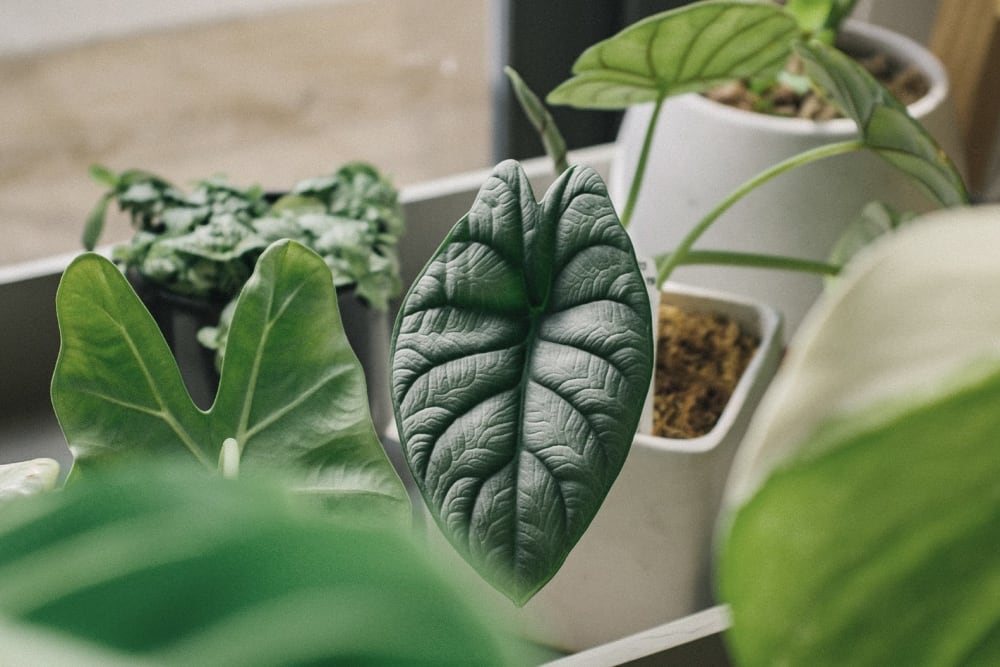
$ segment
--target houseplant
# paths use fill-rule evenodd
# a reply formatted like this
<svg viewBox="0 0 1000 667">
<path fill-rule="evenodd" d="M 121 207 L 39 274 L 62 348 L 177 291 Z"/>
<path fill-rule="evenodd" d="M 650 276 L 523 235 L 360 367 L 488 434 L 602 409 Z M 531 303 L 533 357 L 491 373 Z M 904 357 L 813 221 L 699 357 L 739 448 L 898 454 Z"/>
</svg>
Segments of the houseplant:
<svg viewBox="0 0 1000 667">
<path fill-rule="evenodd" d="M 629 228 L 642 252 L 653 254 L 669 251 L 682 242 L 686 227 L 676 221 L 696 219 L 754 175 L 793 156 L 847 142 L 858 136 L 855 125 L 848 119 L 821 122 L 740 111 L 695 94 L 728 79 L 771 78 L 767 67 L 785 63 L 790 45 L 806 30 L 815 30 L 800 7 L 824 7 L 822 14 L 851 3 L 789 3 L 786 8 L 763 2 L 752 8 L 712 1 L 695 3 L 675 12 L 651 17 L 582 55 L 576 66 L 577 76 L 550 94 L 549 102 L 591 108 L 628 108 L 619 138 L 620 156 L 610 179 L 612 193 L 625 209 L 622 217 L 635 223 Z M 778 254 L 823 262 L 844 227 L 870 199 L 882 199 L 901 209 L 926 210 L 933 205 L 904 178 L 872 156 L 860 153 L 822 162 L 772 181 L 737 202 L 701 240 L 710 247 L 729 251 Z M 929 80 L 930 90 L 909 112 L 927 127 L 950 155 L 960 155 L 947 95 L 947 79 L 939 62 L 923 47 L 881 28 L 848 22 L 841 30 L 839 24 L 849 6 L 835 13 L 832 29 L 841 33 L 838 44 L 851 51 L 881 50 L 899 63 L 915 63 Z M 742 294 L 777 306 L 786 317 L 790 334 L 822 288 L 819 279 L 776 272 L 755 272 L 740 267 L 687 267 L 681 276 L 686 282 Z M 640 41 L 656 34 L 691 35 L 690 42 L 671 42 L 671 48 L 693 54 L 686 70 L 646 70 L 641 61 L 628 61 L 629 48 L 639 52 L 653 43 Z M 722 26 L 734 24 L 752 25 L 760 49 L 749 58 L 752 39 L 729 42 Z M 682 52 L 658 56 L 681 63 Z M 598 65 L 598 53 L 609 58 L 607 68 Z M 709 60 L 698 60 L 707 53 L 716 54 Z M 662 43 L 652 49 L 669 49 Z"/>
<path fill-rule="evenodd" d="M 341 328 L 332 272 L 321 257 L 293 241 L 282 241 L 264 251 L 236 301 L 216 400 L 207 412 L 194 407 L 161 332 L 117 267 L 96 253 L 79 256 L 63 274 L 56 300 L 62 346 L 52 382 L 52 402 L 75 459 L 64 490 L 37 498 L 12 498 L 53 488 L 58 466 L 47 459 L 0 467 L 1 588 L 0 627 L 3 662 L 44 661 L 48 664 L 284 664 L 300 661 L 364 661 L 368 664 L 525 664 L 523 644 L 497 635 L 497 621 L 470 606 L 412 538 L 408 496 L 381 448 L 368 414 L 363 374 Z"/>
<path fill-rule="evenodd" d="M 264 251 L 235 303 L 231 329 L 223 356 L 219 392 L 209 410 L 199 410 L 189 397 L 160 330 L 117 267 L 97 254 L 85 254 L 73 262 L 62 277 L 56 301 L 62 344 L 52 383 L 52 403 L 74 457 L 68 488 L 119 484 L 118 478 L 103 475 L 118 470 L 132 477 L 145 464 L 169 469 L 182 461 L 189 475 L 217 469 L 224 477 L 275 479 L 294 492 L 296 505 L 320 506 L 328 522 L 396 527 L 408 524 L 409 506 L 401 485 L 379 445 L 365 409 L 364 382 L 340 326 L 332 274 L 322 258 L 295 242 L 282 240 Z M 589 207 L 610 208 L 602 183 L 586 169 L 575 178 L 567 176 L 543 209 L 580 236 L 576 240 L 556 239 L 553 227 L 527 228 L 532 266 L 545 274 L 555 253 L 578 270 L 609 278 L 608 294 L 623 296 L 636 307 L 632 321 L 621 322 L 614 304 L 599 302 L 584 314 L 596 333 L 617 330 L 646 355 L 614 355 L 636 380 L 617 388 L 641 398 L 648 384 L 651 340 L 646 288 L 636 266 L 629 281 L 621 282 L 618 269 L 608 274 L 609 256 L 630 259 L 631 247 L 615 217 L 587 215 Z M 627 444 L 642 401 L 628 401 L 623 418 L 604 422 L 601 433 Z M 426 338 L 450 346 L 462 345 L 432 314 L 426 318 Z M 614 399 L 630 394 L 616 393 L 606 399 L 596 396 L 582 405 L 582 416 L 623 409 Z M 457 296 L 473 294 L 472 286 L 498 277 L 487 272 L 448 281 Z M 569 381 L 603 386 L 608 368 L 583 367 Z M 424 407 L 431 413 L 447 410 L 458 396 L 433 392 Z M 558 315 L 541 326 L 548 333 L 575 333 Z M 597 298 L 600 294 L 579 294 L 565 285 L 556 292 L 563 305 L 577 296 Z M 607 468 L 580 466 L 583 476 L 608 477 Z M 507 416 L 514 428 L 525 417 L 520 413 Z M 605 237 L 617 234 L 617 247 L 610 248 Z M 497 240 L 516 232 L 504 227 Z M 606 489 L 596 488 L 597 504 Z"/>
<path fill-rule="evenodd" d="M 620 288 L 628 298 L 628 302 L 634 304 L 640 291 L 641 276 L 637 279 L 631 252 L 627 240 L 622 243 L 616 220 L 606 215 L 593 215 L 593 210 L 604 211 L 611 210 L 604 194 L 593 187 L 584 188 L 582 200 L 589 203 L 583 209 L 592 209 L 588 215 L 579 215 L 586 212 L 571 205 L 577 198 L 578 192 L 572 188 L 567 188 L 567 183 L 576 182 L 585 184 L 591 182 L 585 171 L 579 168 L 565 178 L 540 208 L 548 213 L 557 212 L 569 212 L 568 220 L 561 215 L 557 217 L 566 223 L 565 229 L 571 233 L 566 237 L 560 237 L 560 243 L 553 243 L 547 233 L 533 233 L 528 235 L 529 243 L 524 243 L 524 236 L 513 235 L 515 239 L 521 238 L 521 243 L 506 244 L 501 242 L 499 247 L 504 250 L 513 252 L 515 247 L 530 248 L 528 255 L 532 256 L 531 267 L 542 274 L 552 276 L 565 267 L 564 263 L 560 261 L 546 261 L 549 256 L 544 252 L 555 250 L 554 256 L 556 260 L 575 255 L 566 252 L 566 242 L 573 249 L 589 249 L 586 243 L 581 243 L 589 238 L 606 239 L 613 242 L 615 254 L 621 259 L 612 260 L 602 252 L 594 254 L 586 253 L 589 260 L 582 263 L 582 267 L 594 272 L 598 285 Z M 469 281 L 454 280 L 455 274 L 448 271 L 434 275 L 434 269 L 430 268 L 423 274 L 442 278 L 437 283 L 444 288 L 443 297 L 458 299 L 459 306 L 464 298 L 474 304 L 476 299 L 484 298 L 490 303 L 500 306 L 504 315 L 517 312 L 516 306 L 525 304 L 506 299 L 511 295 L 500 288 L 507 285 L 512 278 L 501 270 L 503 266 L 492 264 L 493 272 L 487 271 L 478 276 L 478 286 L 486 288 L 485 294 L 469 289 Z M 529 206 L 527 194 L 522 188 L 516 198 L 492 189 L 488 189 L 485 197 L 473 207 L 481 215 L 489 212 L 491 206 L 504 206 L 516 220 L 536 220 L 539 208 L 532 200 Z M 446 260 L 456 260 L 461 268 L 463 259 L 471 259 L 475 258 L 477 262 L 490 254 L 485 252 L 476 252 L 491 247 L 486 243 L 482 247 L 467 243 L 466 239 L 461 238 L 461 234 L 469 234 L 472 227 L 481 232 L 489 232 L 489 225 L 470 225 L 470 220 L 483 221 L 483 217 L 471 217 L 463 222 L 465 228 L 448 239 L 448 243 L 442 247 L 442 257 Z M 579 333 L 596 332 L 588 342 L 611 344 L 616 340 L 612 337 L 604 335 L 608 332 L 620 334 L 635 342 L 631 349 L 641 352 L 642 327 L 627 326 L 630 323 L 612 319 L 608 327 L 593 317 L 587 317 L 579 328 Z M 447 322 L 456 323 L 458 318 L 451 318 L 449 313 L 443 309 L 439 312 L 427 311 L 416 319 L 421 326 L 430 320 L 434 324 L 427 332 L 427 338 L 437 337 L 441 344 L 439 351 L 455 353 L 463 352 L 461 336 L 449 338 L 450 330 L 441 326 Z M 573 465 L 577 461 L 571 461 L 569 465 L 562 467 L 562 471 L 572 475 L 577 474 L 584 480 L 584 484 L 572 486 L 573 490 L 595 497 L 600 496 L 606 489 L 608 477 L 614 477 L 614 469 L 609 474 L 607 469 L 592 473 L 589 463 L 581 458 L 579 462 L 586 464 L 581 467 Z M 461 391 L 436 393 L 434 401 L 416 406 L 421 412 L 419 419 L 425 419 L 444 414 L 455 407 L 447 404 L 451 401 L 462 400 Z M 599 415 L 604 406 L 601 391 L 605 386 L 599 382 L 597 386 L 589 387 L 578 377 L 574 377 L 567 385 L 569 389 L 581 389 L 579 394 L 583 399 L 596 398 L 594 402 L 584 403 L 587 409 L 583 412 L 589 416 L 591 412 Z M 555 549 L 544 554 L 546 569 L 540 576 L 525 585 L 516 587 L 515 594 L 522 596 L 537 588 L 540 579 L 550 576 L 550 571 L 553 564 L 558 567 L 559 556 L 553 554 L 566 545 L 557 545 Z M 481 464 L 489 459 L 492 453 L 488 450 L 479 450 L 457 456 L 446 462 L 439 459 L 438 464 L 446 468 L 453 462 L 457 468 L 467 464 Z M 610 439 L 617 443 L 630 440 L 629 425 L 635 416 L 620 412 L 624 416 L 614 419 L 616 434 Z M 515 429 L 520 428 L 516 419 L 503 418 L 486 422 L 487 426 L 493 428 L 493 434 L 501 438 L 513 425 Z M 600 380 L 608 381 L 614 374 L 608 372 L 607 365 L 587 364 L 586 369 L 593 372 L 584 373 L 582 379 L 589 381 L 600 375 Z M 556 410 L 554 417 L 550 420 L 543 416 L 535 422 L 554 430 L 563 425 L 559 418 L 567 413 Z M 531 311 L 540 305 L 536 299 L 542 294 L 533 289 L 527 291 L 529 311 L 533 315 L 537 314 L 538 310 Z M 611 396 L 615 398 L 620 395 L 636 393 L 635 381 L 621 387 L 610 386 L 620 392 Z M 557 457 L 570 455 L 572 447 L 558 448 L 554 451 L 541 452 L 542 456 L 551 456 Z M 430 304 L 441 293 L 428 289 L 424 291 L 416 288 L 414 294 L 427 298 Z M 537 319 L 527 318 L 533 324 L 539 325 L 534 329 L 528 328 L 538 333 L 550 333 L 544 325 L 549 322 Z M 459 501 L 452 506 L 460 522 L 465 509 L 461 504 L 460 496 L 454 496 L 450 499 Z M 485 366 L 472 368 L 476 372 L 468 376 L 475 380 L 482 380 L 487 370 Z M 497 234 L 494 240 L 502 242 L 511 240 L 510 230 Z M 214 447 L 213 452 L 226 449 L 217 442 L 221 439 L 213 436 L 220 434 L 210 434 Z M 542 518 L 548 518 L 557 523 L 563 518 L 560 513 L 550 514 L 543 514 Z M 463 424 L 451 431 L 451 435 L 466 436 Z M 564 371 L 563 360 L 552 357 L 561 363 L 552 364 L 556 371 Z M 633 361 L 641 358 L 643 354 L 633 355 L 625 354 L 626 361 Z M 567 327 L 553 325 L 556 331 L 561 334 L 567 332 Z M 520 178 L 502 180 L 509 185 L 520 182 Z M 629 373 L 637 378 L 642 375 L 641 369 L 633 370 Z M 642 308 L 631 308 L 630 312 L 637 316 L 642 312 Z M 502 170 L 508 174 L 517 172 L 509 165 Z M 498 493 L 495 497 L 501 497 L 506 493 L 505 489 L 498 487 Z M 591 484 L 589 478 L 600 478 L 601 484 Z M 408 379 L 401 384 L 412 384 L 415 373 Z M 500 519 L 509 520 L 511 515 L 501 513 Z M 467 255 L 463 258 L 462 252 L 472 249 L 472 256 Z M 418 357 L 422 348 L 411 347 Z M 223 460 L 230 463 L 235 459 L 224 455 Z M 530 225 L 526 229 L 522 228 L 521 231 L 536 232 Z M 470 330 L 465 321 L 463 331 L 467 335 Z M 453 426 L 439 419 L 439 424 L 446 427 Z M 474 431 L 469 430 L 467 437 L 476 438 Z M 619 275 L 623 266 L 627 269 L 624 273 L 624 279 Z M 435 388 L 447 386 L 447 382 L 433 386 Z M 620 448 L 614 457 L 620 460 L 621 455 Z M 588 498 L 587 505 L 594 506 L 594 502 Z M 588 237 L 588 232 L 595 231 L 594 237 Z M 615 310 L 614 304 L 609 304 L 611 312 Z M 585 289 L 591 286 L 589 282 L 584 282 Z M 600 289 L 592 296 L 601 296 Z M 228 442 L 228 438 L 221 438 L 223 444 Z M 446 381 L 450 379 L 445 376 L 439 379 Z M 603 399 L 608 398 L 608 393 L 603 393 Z M 625 409 L 629 411 L 634 410 L 634 406 Z M 506 578 L 505 574 L 501 574 L 500 579 Z M 560 289 L 564 294 L 570 291 Z M 504 306 L 511 308 L 504 312 Z M 486 220 L 494 220 L 489 215 Z M 580 383 L 574 387 L 573 381 Z M 587 312 L 588 316 L 592 314 L 592 310 Z M 559 402 L 550 402 L 550 406 Z M 574 241 L 581 242 L 574 246 Z M 617 325 L 617 330 L 610 325 Z M 434 458 L 431 451 L 429 458 Z M 574 501 L 579 497 L 573 496 Z"/>
<path fill-rule="evenodd" d="M 1000 209 L 985 206 L 930 214 L 860 255 L 804 322 L 783 367 L 764 400 L 734 466 L 727 494 L 727 511 L 720 526 L 718 580 L 721 596 L 732 608 L 733 626 L 728 638 L 736 664 L 995 664 L 1000 657 L 998 574 L 997 411 L 1000 400 L 1000 362 L 995 333 L 1000 325 L 999 274 L 992 249 L 1000 240 Z"/>
<path fill-rule="evenodd" d="M 243 477 L 263 474 L 288 476 L 288 484 L 335 514 L 365 513 L 369 518 L 407 524 L 411 507 L 405 489 L 387 460 L 368 412 L 364 376 L 341 327 L 331 272 L 322 259 L 294 241 L 277 242 L 260 256 L 253 274 L 238 296 L 223 362 L 218 392 L 209 411 L 195 407 L 161 331 L 116 266 L 93 252 L 77 258 L 65 271 L 55 300 L 62 342 L 51 386 L 53 407 L 74 458 L 70 480 L 129 460 L 180 457 L 205 468 L 239 472 Z"/>
<path fill-rule="evenodd" d="M 180 359 L 182 372 L 197 403 L 207 409 L 215 393 L 218 378 L 216 366 L 225 347 L 226 333 L 236 295 L 253 270 L 257 258 L 270 243 L 283 238 L 294 239 L 318 251 L 332 270 L 341 295 L 338 303 L 349 340 L 362 361 L 369 387 L 370 405 L 377 427 L 382 430 L 390 418 L 387 388 L 388 304 L 401 291 L 396 243 L 404 228 L 396 190 L 373 166 L 363 163 L 348 163 L 329 175 L 300 181 L 285 195 L 267 194 L 258 187 L 238 188 L 219 178 L 203 180 L 187 193 L 157 175 L 136 169 L 115 173 L 99 165 L 91 170 L 94 178 L 108 187 L 88 219 L 84 235 L 84 247 L 92 249 L 101 234 L 108 208 L 113 201 L 128 215 L 135 232 L 131 240 L 112 249 L 113 258 L 125 268 Z"/>
<path fill-rule="evenodd" d="M 722 482 L 748 416 L 725 421 L 724 427 L 735 426 L 735 437 L 722 446 L 720 438 L 696 443 L 637 437 L 617 493 L 612 492 L 590 530 L 566 561 L 567 566 L 525 609 L 536 631 L 545 618 L 556 619 L 556 642 L 575 649 L 686 614 L 708 604 L 710 528 L 721 498 Z M 637 25 L 638 35 L 630 29 L 583 54 L 575 77 L 549 97 L 568 96 L 581 105 L 627 105 L 639 98 L 712 85 L 752 68 L 767 70 L 783 62 L 790 44 L 776 50 L 772 32 L 766 31 L 748 46 L 740 42 L 748 25 L 756 25 L 762 17 L 795 23 L 777 8 L 741 3 L 703 3 L 688 9 L 665 13 Z M 838 152 L 866 149 L 880 155 L 933 195 L 942 204 L 953 205 L 966 201 L 962 182 L 950 161 L 942 156 L 932 139 L 882 87 L 850 60 L 815 39 L 793 46 L 813 79 L 840 106 L 846 110 L 860 129 L 860 139 L 789 159 L 749 181 L 693 227 L 675 251 L 657 257 L 659 286 L 680 263 L 708 261 L 833 273 L 840 268 L 832 263 L 795 258 L 693 250 L 693 245 L 726 209 L 755 187 L 795 167 Z M 668 71 L 690 51 L 725 55 L 712 61 L 719 67 L 662 85 L 654 76 L 614 70 L 614 63 L 656 63 Z M 655 548 L 648 552 L 623 544 L 624 537 L 643 532 L 643 527 L 622 528 L 623 517 L 644 516 L 644 526 L 678 526 L 672 517 L 679 507 L 693 509 L 699 519 L 668 536 L 654 536 Z M 708 34 L 708 45 L 682 42 L 694 22 L 717 20 L 719 10 L 728 16 Z M 649 36 L 679 33 L 683 47 L 663 57 Z M 658 484 L 672 479 L 685 502 L 657 505 L 656 500 L 668 497 Z M 779 356 L 779 346 L 764 349 L 759 365 L 774 370 Z M 553 128 L 540 109 L 523 90 L 539 127 Z M 662 555 L 666 542 L 681 545 L 676 561 Z M 659 600 L 647 605 L 621 592 L 632 590 Z M 652 574 L 651 563 L 666 563 L 670 566 Z M 433 449 L 423 437 L 420 450 Z M 560 146 L 559 140 L 550 138 L 546 146 Z M 646 576 L 635 584 L 637 572 Z M 475 440 L 468 429 L 465 438 Z"/>
</svg>

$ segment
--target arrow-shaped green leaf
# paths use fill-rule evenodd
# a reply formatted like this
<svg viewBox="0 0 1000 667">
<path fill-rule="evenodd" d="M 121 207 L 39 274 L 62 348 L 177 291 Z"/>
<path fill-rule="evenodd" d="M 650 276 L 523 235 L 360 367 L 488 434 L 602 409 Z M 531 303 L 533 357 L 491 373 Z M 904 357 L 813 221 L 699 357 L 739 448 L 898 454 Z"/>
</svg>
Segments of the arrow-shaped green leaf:
<svg viewBox="0 0 1000 667">
<path fill-rule="evenodd" d="M 548 94 L 547 101 L 552 104 L 565 104 L 580 108 L 621 109 L 639 103 L 656 101 L 675 94 L 700 91 L 730 80 L 756 77 L 776 72 L 785 64 L 793 41 L 799 34 L 795 19 L 780 7 L 769 3 L 709 2 L 698 3 L 658 14 L 638 22 L 614 36 L 587 49 L 574 64 L 573 77 Z"/>
<path fill-rule="evenodd" d="M 410 289 L 397 320 L 393 354 L 393 399 L 406 457 L 432 514 L 449 540 L 491 583 L 521 605 L 553 576 L 594 516 L 625 460 L 640 414 L 651 375 L 652 335 L 649 299 L 628 238 L 620 224 L 600 178 L 588 167 L 572 167 L 554 185 L 538 205 L 525 175 L 515 161 L 500 164 L 482 188 L 470 212 L 460 220 Z"/>
<path fill-rule="evenodd" d="M 82 255 L 67 268 L 56 297 L 62 344 L 52 384 L 52 402 L 75 459 L 73 477 L 120 460 L 165 455 L 187 455 L 214 469 L 225 439 L 236 439 L 242 456 L 241 475 L 264 470 L 290 475 L 292 484 L 347 515 L 363 510 L 405 521 L 409 513 L 407 494 L 383 452 L 370 420 L 362 370 L 343 333 L 331 273 L 319 256 L 294 242 L 282 242 L 264 252 L 236 307 L 216 400 L 210 411 L 203 412 L 193 404 L 162 334 L 118 269 L 100 255 Z"/>
<path fill-rule="evenodd" d="M 922 126 L 907 113 L 906 108 L 855 61 L 839 51 L 818 41 L 795 44 L 795 51 L 804 63 L 806 72 L 825 96 L 856 122 L 864 144 L 898 169 L 910 176 L 936 201 L 944 206 L 960 206 L 968 203 L 968 196 L 961 176 L 953 163 Z"/>
</svg>

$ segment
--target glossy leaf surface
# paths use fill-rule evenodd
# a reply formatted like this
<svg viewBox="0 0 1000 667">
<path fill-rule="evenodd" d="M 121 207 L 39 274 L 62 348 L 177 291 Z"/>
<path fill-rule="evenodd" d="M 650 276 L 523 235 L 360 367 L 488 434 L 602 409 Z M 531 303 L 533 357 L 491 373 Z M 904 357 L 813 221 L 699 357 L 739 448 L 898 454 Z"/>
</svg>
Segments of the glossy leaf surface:
<svg viewBox="0 0 1000 667">
<path fill-rule="evenodd" d="M 1000 208 L 986 207 L 941 212 L 912 222 L 858 256 L 801 326 L 783 366 L 757 412 L 733 467 L 727 494 L 729 513 L 723 528 L 718 588 L 733 612 L 732 648 L 738 664 L 880 665 L 889 664 L 996 664 L 1000 658 L 1000 483 L 997 434 L 1000 430 L 1000 273 L 993 250 L 1000 241 Z"/>
<path fill-rule="evenodd" d="M 186 456 L 214 469 L 224 440 L 234 438 L 240 446 L 242 474 L 283 472 L 291 477 L 291 484 L 334 509 L 348 514 L 357 510 L 405 521 L 410 510 L 406 493 L 383 451 L 370 420 L 363 372 L 343 332 L 330 271 L 317 255 L 294 242 L 282 242 L 268 248 L 238 299 L 216 399 L 208 413 L 198 409 L 188 395 L 173 357 L 156 324 L 118 269 L 99 255 L 84 255 L 73 262 L 65 273 L 56 298 L 62 344 L 52 384 L 53 405 L 75 460 L 72 476 L 86 476 L 88 472 L 122 460 L 164 456 Z"/>
<path fill-rule="evenodd" d="M 864 144 L 891 164 L 914 179 L 930 197 L 943 206 L 958 206 L 968 203 L 968 196 L 961 176 L 953 163 L 922 126 L 907 113 L 906 108 L 855 61 L 840 52 L 814 40 L 808 43 L 797 43 L 794 50 L 804 63 L 806 72 L 820 89 L 822 93 L 856 123 Z"/>
<path fill-rule="evenodd" d="M 785 63 L 798 30 L 795 19 L 778 6 L 767 3 L 721 2 L 702 2 L 654 15 L 587 49 L 574 64 L 573 77 L 548 94 L 547 101 L 552 104 L 565 104 L 580 108 L 623 109 L 634 104 L 656 101 L 675 94 L 701 91 L 727 81 L 777 73 Z"/>
<path fill-rule="evenodd" d="M 521 605 L 553 576 L 594 516 L 624 462 L 639 418 L 651 376 L 652 344 L 649 298 L 629 240 L 620 224 L 600 178 L 588 167 L 573 167 L 552 186 L 540 205 L 517 162 L 501 163 L 482 188 L 469 213 L 459 221 L 413 285 L 402 306 L 394 340 L 392 390 L 399 429 L 408 463 L 439 526 L 455 547 L 489 582 Z"/>
<path fill-rule="evenodd" d="M 409 531 L 371 530 L 296 509 L 285 491 L 258 481 L 228 481 L 206 476 L 196 469 L 159 464 L 96 472 L 59 493 L 10 503 L 0 515 L 0 663 L 11 664 L 239 665 L 243 666 L 326 665 L 500 665 L 516 654 L 499 645 L 494 631 L 411 540 Z M 23 661 L 32 642 L 39 647 Z"/>
</svg>

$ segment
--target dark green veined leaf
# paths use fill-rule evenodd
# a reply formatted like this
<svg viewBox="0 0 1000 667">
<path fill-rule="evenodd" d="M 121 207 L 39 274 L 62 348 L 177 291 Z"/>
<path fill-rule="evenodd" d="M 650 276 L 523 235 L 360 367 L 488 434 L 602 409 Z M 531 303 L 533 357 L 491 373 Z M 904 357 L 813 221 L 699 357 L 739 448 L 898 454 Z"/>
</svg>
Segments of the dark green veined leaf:
<svg viewBox="0 0 1000 667">
<path fill-rule="evenodd" d="M 921 125 L 908 114 L 905 107 L 856 62 L 842 53 L 818 41 L 796 44 L 795 51 L 804 63 L 806 71 L 824 95 L 856 122 L 864 144 L 898 169 L 910 176 L 936 201 L 944 206 L 958 206 L 968 203 L 968 196 L 962 178 L 953 163 Z"/>
<path fill-rule="evenodd" d="M 654 101 L 680 93 L 700 91 L 733 79 L 751 78 L 775 73 L 784 65 L 798 31 L 795 19 L 780 7 L 769 3 L 721 2 L 702 2 L 658 14 L 638 22 L 614 36 L 587 49 L 574 64 L 573 77 L 556 88 L 546 97 L 549 104 L 567 104 L 578 108 L 622 109 L 634 104 Z"/>
<path fill-rule="evenodd" d="M 374 515 L 405 521 L 409 518 L 408 496 L 383 451 L 371 424 L 362 370 L 343 332 L 330 271 L 317 255 L 294 242 L 280 242 L 266 250 L 235 306 L 216 402 L 207 413 L 196 408 L 186 390 L 174 360 L 155 322 L 114 264 L 96 255 L 84 255 L 73 262 L 65 273 L 56 298 L 62 344 L 52 384 L 52 403 L 75 458 L 73 476 L 125 459 L 164 455 L 189 455 L 206 466 L 216 467 L 223 442 L 232 437 L 239 443 L 244 473 L 283 471 L 292 477 L 292 484 L 346 514 L 365 508 Z"/>
<path fill-rule="evenodd" d="M 362 527 L 301 511 L 285 492 L 263 481 L 228 481 L 204 476 L 187 467 L 157 464 L 97 472 L 57 493 L 13 502 L 0 515 L 0 663 L 15 664 L 239 665 L 246 666 L 325 664 L 376 665 L 502 665 L 522 658 L 515 647 L 501 647 L 495 631 L 412 541 L 411 532 Z M 29 662 L 19 661 L 21 643 L 47 636 L 48 640 Z"/>
<path fill-rule="evenodd" d="M 851 434 L 821 433 L 815 439 L 834 438 L 837 444 L 818 444 L 821 455 L 799 461 L 774 474 L 736 516 L 722 561 L 719 585 L 733 612 L 732 644 L 740 665 L 999 664 L 1000 660 L 1000 468 L 996 434 L 1000 431 L 1000 372 L 945 393 L 889 421 L 880 420 L 876 427 Z M 871 416 L 856 419 L 870 424 Z"/>
<path fill-rule="evenodd" d="M 60 468 L 57 461 L 46 458 L 38 458 L 31 460 L 15 463 L 0 465 L 0 502 L 14 498 L 46 492 L 55 488 Z"/>
<path fill-rule="evenodd" d="M 541 204 L 537 204 L 526 177 L 517 162 L 501 163 L 482 188 L 471 210 L 455 227 L 409 291 L 396 324 L 393 354 L 393 399 L 406 457 L 432 514 L 453 545 L 489 582 L 521 605 L 554 575 L 593 517 L 622 466 L 636 428 L 651 375 L 652 335 L 648 295 L 628 238 L 620 224 L 600 178 L 588 167 L 572 167 L 554 184 Z"/>
</svg>

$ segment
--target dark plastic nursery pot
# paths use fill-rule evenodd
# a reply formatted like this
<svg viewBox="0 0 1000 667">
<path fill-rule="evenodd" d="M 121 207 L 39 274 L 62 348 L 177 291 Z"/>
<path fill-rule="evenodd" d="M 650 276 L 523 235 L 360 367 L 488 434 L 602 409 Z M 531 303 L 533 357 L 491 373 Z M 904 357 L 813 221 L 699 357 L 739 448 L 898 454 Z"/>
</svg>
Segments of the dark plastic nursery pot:
<svg viewBox="0 0 1000 667">
<path fill-rule="evenodd" d="M 210 408 L 218 389 L 219 375 L 215 365 L 215 351 L 205 348 L 197 339 L 197 332 L 204 327 L 215 326 L 226 303 L 179 296 L 150 283 L 134 272 L 129 272 L 129 280 L 158 325 L 176 359 L 183 379 L 196 405 L 203 409 Z M 390 329 L 388 313 L 372 308 L 355 296 L 353 287 L 345 286 L 337 289 L 338 304 L 345 332 L 352 348 L 362 364 L 368 389 L 370 412 L 377 432 L 381 433 L 392 418 L 391 404 L 389 396 L 389 364 L 388 357 Z"/>
</svg>

